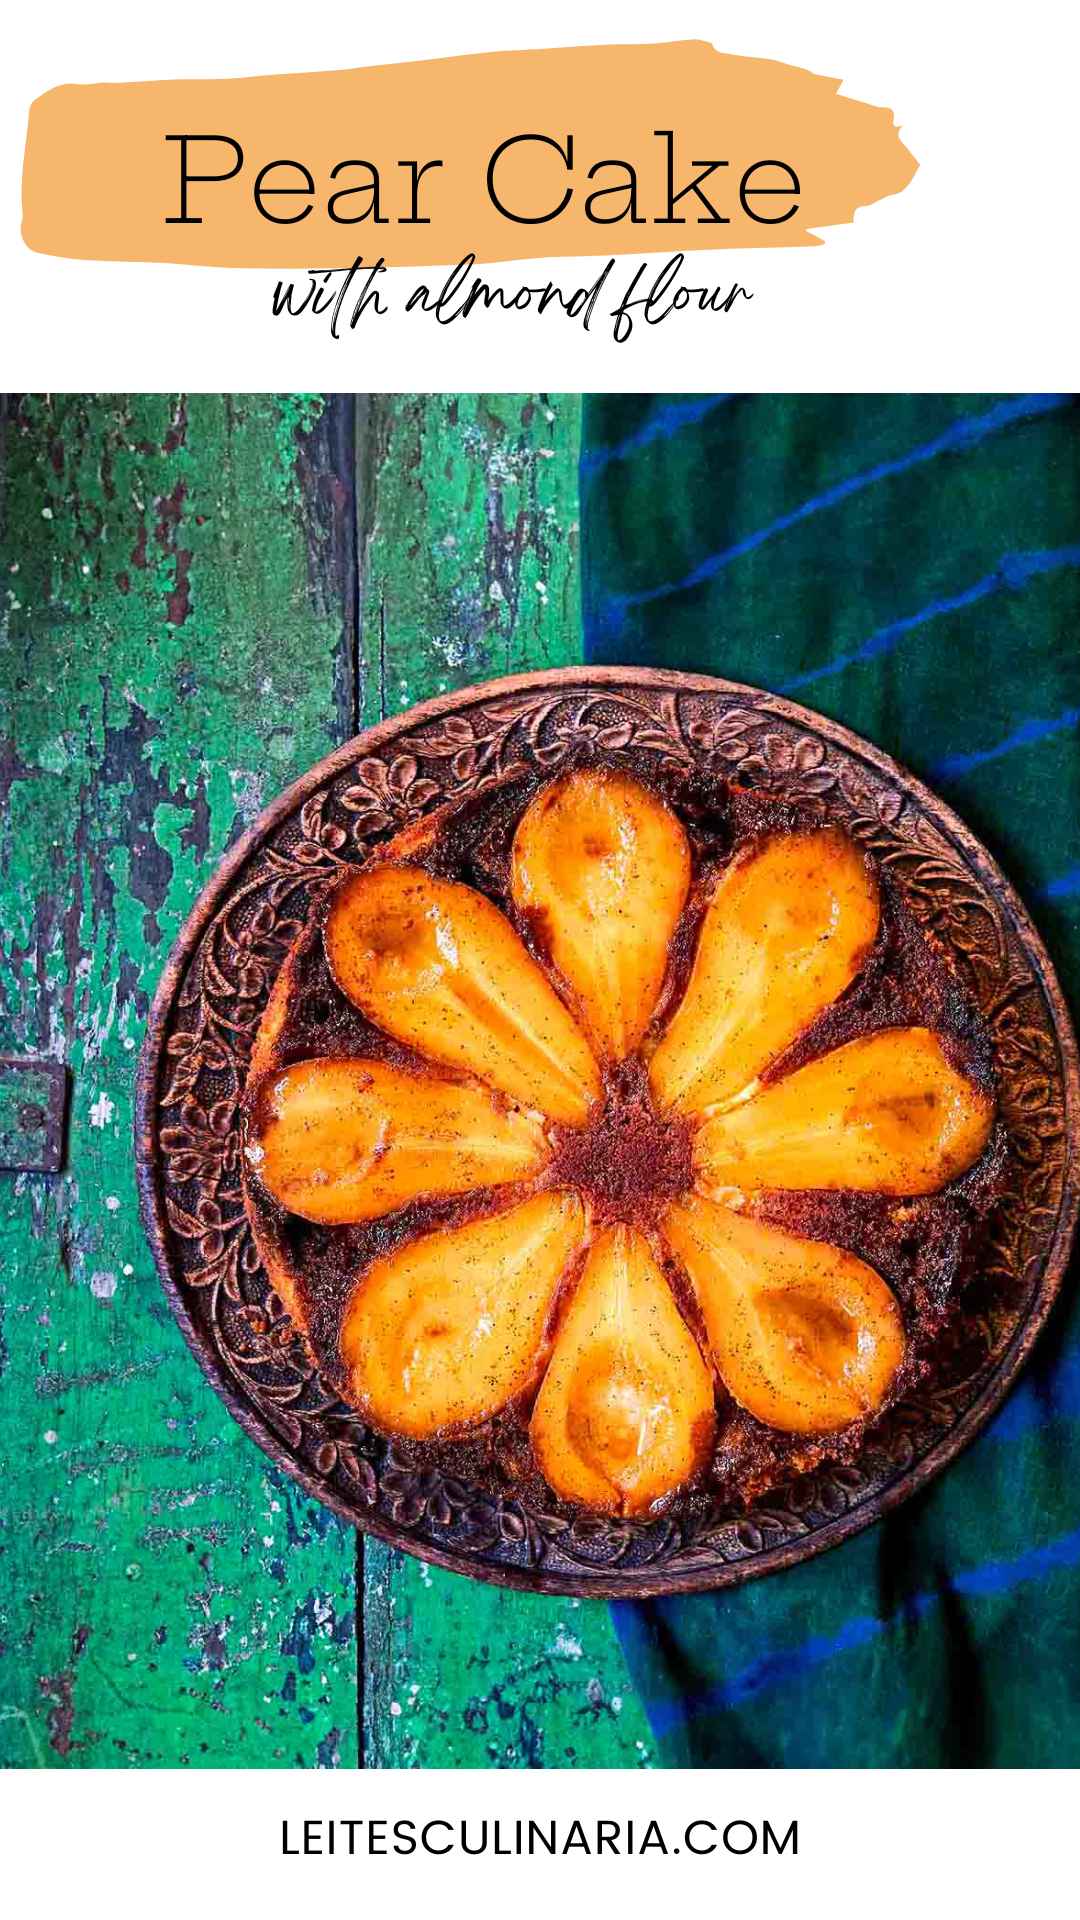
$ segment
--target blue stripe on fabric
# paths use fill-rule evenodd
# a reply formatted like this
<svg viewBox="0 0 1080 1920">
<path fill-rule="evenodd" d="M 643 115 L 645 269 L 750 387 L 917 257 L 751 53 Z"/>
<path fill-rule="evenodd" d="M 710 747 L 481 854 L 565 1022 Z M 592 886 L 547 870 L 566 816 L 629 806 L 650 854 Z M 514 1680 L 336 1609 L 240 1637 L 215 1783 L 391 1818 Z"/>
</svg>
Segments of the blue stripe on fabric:
<svg viewBox="0 0 1080 1920">
<path fill-rule="evenodd" d="M 995 570 L 956 594 L 934 599 L 924 607 L 881 628 L 854 650 L 794 676 L 782 684 L 779 691 L 787 694 L 830 677 L 852 666 L 863 664 L 888 654 L 906 635 L 931 621 L 966 608 L 1003 589 L 1022 590 L 1031 580 L 1063 567 L 1080 566 L 1080 544 L 1063 548 L 1006 555 Z"/>
<path fill-rule="evenodd" d="M 1019 748 L 1035 745 L 1064 731 L 1080 726 L 1080 707 L 1071 707 L 1056 716 L 1044 719 L 1034 718 L 1022 723 L 1018 728 L 990 747 L 965 753 L 947 755 L 929 769 L 929 778 L 933 780 L 954 779 L 1003 757 Z"/>
<path fill-rule="evenodd" d="M 1042 1547 L 1029 1550 L 1010 1561 L 990 1562 L 947 1578 L 942 1589 L 917 1593 L 890 1615 L 859 1617 L 849 1621 L 832 1636 L 812 1636 L 793 1649 L 764 1654 L 726 1681 L 700 1694 L 677 1701 L 645 1702 L 652 1731 L 659 1739 L 674 1731 L 687 1720 L 704 1713 L 731 1709 L 758 1695 L 800 1677 L 841 1654 L 862 1648 L 898 1625 L 927 1616 L 940 1602 L 943 1590 L 967 1598 L 984 1598 L 1008 1592 L 1020 1585 L 1080 1564 L 1080 1532 L 1079 1528 Z M 625 1631 L 619 1615 L 634 1603 L 613 1602 L 612 1610 L 619 1633 Z"/>
<path fill-rule="evenodd" d="M 611 463 L 622 460 L 663 439 L 669 438 L 686 427 L 698 423 L 728 401 L 730 395 L 707 395 L 685 402 L 673 402 L 658 409 L 637 429 L 619 442 L 582 450 L 579 461 L 579 474 L 590 477 Z"/>
<path fill-rule="evenodd" d="M 1076 866 L 1068 871 L 1052 879 L 1040 891 L 1040 897 L 1047 900 L 1055 900 L 1068 898 L 1080 893 L 1080 866 Z"/>
<path fill-rule="evenodd" d="M 601 606 L 600 630 L 610 632 L 625 611 L 691 590 L 710 581 L 733 561 L 754 551 L 770 539 L 884 479 L 900 475 L 944 452 L 968 450 L 1015 422 L 1040 416 L 1068 404 L 1073 396 L 1065 394 L 1015 396 L 996 404 L 984 413 L 959 419 L 931 440 L 899 456 L 846 478 L 732 545 L 707 557 L 682 578 L 629 594 L 608 596 Z"/>
<path fill-rule="evenodd" d="M 997 1442 L 1012 1442 L 1027 1433 L 1056 1419 L 1080 1419 L 1080 1348 L 1067 1350 L 1055 1364 L 1053 1372 L 1044 1380 L 1029 1373 L 996 1414 L 980 1440 L 981 1446 Z"/>
</svg>

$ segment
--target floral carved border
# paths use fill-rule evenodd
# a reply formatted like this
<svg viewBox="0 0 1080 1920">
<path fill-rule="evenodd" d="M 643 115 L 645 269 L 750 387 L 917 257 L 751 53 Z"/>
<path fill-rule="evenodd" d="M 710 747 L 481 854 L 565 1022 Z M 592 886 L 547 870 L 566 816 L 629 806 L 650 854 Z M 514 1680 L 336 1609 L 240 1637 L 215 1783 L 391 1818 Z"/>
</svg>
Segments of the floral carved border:
<svg viewBox="0 0 1080 1920">
<path fill-rule="evenodd" d="M 141 1075 L 138 1149 L 145 1215 L 167 1290 L 201 1362 L 233 1411 L 282 1464 L 354 1522 L 430 1559 L 510 1584 L 593 1593 L 640 1593 L 725 1584 L 798 1558 L 867 1523 L 944 1463 L 995 1404 L 1035 1332 L 1060 1277 L 1076 1196 L 1066 1143 L 1076 1081 L 1074 1044 L 1049 963 L 991 859 L 950 814 L 891 763 L 827 721 L 755 690 L 678 675 L 566 671 L 450 697 L 375 730 L 334 755 L 264 816 L 195 913 L 176 950 L 153 1013 Z M 239 1169 L 239 1106 L 252 1042 L 276 970 L 323 889 L 406 823 L 522 769 L 554 770 L 584 743 L 681 769 L 703 766 L 835 817 L 891 872 L 916 916 L 952 953 L 993 1037 L 1016 1172 L 984 1249 L 977 1350 L 893 1407 L 851 1465 L 826 1464 L 743 1515 L 694 1502 L 648 1522 L 575 1517 L 417 1465 L 363 1425 L 314 1371 L 265 1279 L 244 1212 Z"/>
</svg>

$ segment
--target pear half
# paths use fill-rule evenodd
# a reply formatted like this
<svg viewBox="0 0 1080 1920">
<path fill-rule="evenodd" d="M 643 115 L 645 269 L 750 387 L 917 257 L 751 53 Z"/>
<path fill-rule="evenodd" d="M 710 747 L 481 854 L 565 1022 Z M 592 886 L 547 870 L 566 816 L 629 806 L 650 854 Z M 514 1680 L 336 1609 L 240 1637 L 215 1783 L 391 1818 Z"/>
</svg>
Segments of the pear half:
<svg viewBox="0 0 1080 1920">
<path fill-rule="evenodd" d="M 311 1221 L 326 1224 L 358 1223 L 383 1215 L 421 1197 L 439 1198 L 526 1178 L 541 1171 L 550 1153 L 541 1123 L 534 1117 L 506 1108 L 486 1088 L 417 1076 L 382 1062 L 357 1059 L 315 1058 L 287 1068 L 263 1081 L 254 1103 L 247 1155 L 250 1170 L 279 1204 Z"/>
<path fill-rule="evenodd" d="M 700 1465 L 711 1444 L 715 1425 L 713 1379 L 643 1236 L 623 1225 L 606 1229 L 590 1249 L 582 1275 L 558 1332 L 550 1363 L 534 1408 L 530 1431 L 535 1455 L 546 1480 L 564 1499 L 597 1511 L 626 1514 L 641 1513 L 684 1483 Z"/>
<path fill-rule="evenodd" d="M 683 827 L 662 801 L 638 782 L 614 771 L 576 770 L 547 786 L 530 804 L 517 827 L 512 856 L 512 896 L 529 917 L 540 942 L 575 995 L 593 1039 L 608 1058 L 619 1063 L 642 1042 L 664 981 L 671 939 L 686 902 L 691 878 L 690 848 Z"/>
<path fill-rule="evenodd" d="M 716 1366 L 733 1397 L 758 1420 L 779 1430 L 803 1433 L 834 1431 L 874 1412 L 883 1402 L 905 1352 L 905 1337 L 899 1309 L 890 1289 L 876 1272 L 853 1255 L 835 1246 L 804 1239 L 692 1194 L 667 1210 L 663 1234 L 688 1274 L 702 1312 Z"/>
<path fill-rule="evenodd" d="M 686 992 L 651 1060 L 650 1076 L 657 1103 L 693 1114 L 737 1095 L 846 989 L 861 968 L 878 933 L 879 892 L 867 861 L 847 837 L 831 826 L 815 830 L 777 834 L 738 853 L 721 875 L 704 916 Z"/>
<path fill-rule="evenodd" d="M 705 1121 L 694 1139 L 694 1163 L 698 1184 L 712 1191 L 722 1188 L 845 1189 L 911 1197 L 936 1192 L 974 1163 L 986 1145 L 994 1118 L 994 1100 L 951 1065 L 936 1034 L 925 1027 L 883 1030 L 848 1043 Z"/>
<path fill-rule="evenodd" d="M 572 1017 L 503 915 L 483 896 L 463 884 L 441 880 L 416 867 L 383 864 L 362 869 L 339 887 L 328 915 L 324 940 L 331 969 L 342 991 L 383 1031 L 415 1048 L 429 1060 L 467 1070 L 519 1103 L 570 1125 L 583 1125 L 600 1090 L 599 1072 L 590 1048 Z"/>
<path fill-rule="evenodd" d="M 421 1438 L 485 1420 L 530 1387 L 543 1355 L 548 1316 L 557 1288 L 585 1233 L 585 1211 L 575 1193 L 548 1191 L 497 1215 L 446 1231 L 426 1234 L 373 1263 L 359 1280 L 344 1314 L 340 1343 L 353 1401 L 378 1427 Z"/>
</svg>

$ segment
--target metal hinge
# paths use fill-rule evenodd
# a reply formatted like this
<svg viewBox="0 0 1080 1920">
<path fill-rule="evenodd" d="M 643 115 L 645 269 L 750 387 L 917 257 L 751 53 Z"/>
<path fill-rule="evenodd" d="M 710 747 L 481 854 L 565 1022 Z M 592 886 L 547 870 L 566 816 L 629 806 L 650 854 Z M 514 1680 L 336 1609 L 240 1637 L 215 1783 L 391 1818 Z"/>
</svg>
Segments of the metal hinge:
<svg viewBox="0 0 1080 1920">
<path fill-rule="evenodd" d="M 67 1102 L 67 1069 L 60 1063 L 48 1058 L 0 1056 L 0 1171 L 50 1173 L 59 1171 L 64 1162 Z"/>
</svg>

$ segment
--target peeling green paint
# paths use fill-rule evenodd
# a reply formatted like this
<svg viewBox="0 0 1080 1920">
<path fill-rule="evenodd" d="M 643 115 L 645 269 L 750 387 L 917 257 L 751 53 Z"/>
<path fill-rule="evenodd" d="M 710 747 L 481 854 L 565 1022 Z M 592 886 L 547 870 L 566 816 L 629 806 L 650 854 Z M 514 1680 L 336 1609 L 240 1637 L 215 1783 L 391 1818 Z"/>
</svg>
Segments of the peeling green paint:
<svg viewBox="0 0 1080 1920">
<path fill-rule="evenodd" d="M 62 1176 L 0 1176 L 5 1253 L 0 1290 L 0 1379 L 19 1444 L 0 1501 L 0 1759 L 11 1765 L 355 1766 L 361 1717 L 367 1765 L 507 1767 L 649 1764 L 649 1737 L 604 1605 L 500 1593 L 364 1542 L 272 1468 L 213 1396 L 175 1327 L 139 1228 L 130 1140 L 135 1062 L 149 1000 L 172 939 L 224 849 L 278 790 L 359 724 L 470 680 L 580 658 L 577 563 L 577 399 L 545 396 L 410 396 L 357 403 L 354 473 L 352 404 L 297 396 L 31 398 L 5 418 L 0 649 L 0 1052 L 49 1055 L 71 1067 L 70 1154 Z"/>
<path fill-rule="evenodd" d="M 0 1051 L 50 1053 L 73 1070 L 68 1170 L 56 1178 L 2 1176 L 4 1388 L 20 1437 L 3 1498 L 0 1755 L 12 1765 L 317 1765 L 327 1732 L 339 1728 L 335 1758 L 356 1761 L 353 1536 L 269 1467 L 204 1383 L 169 1315 L 138 1222 L 131 1147 L 132 1089 L 144 1014 L 167 948 L 242 817 L 231 768 L 272 791 L 335 743 L 334 674 L 342 621 L 314 605 L 310 581 L 323 557 L 297 496 L 281 492 L 283 407 L 271 399 L 69 398 L 24 401 L 5 421 L 3 577 L 20 583 L 0 627 L 0 693 L 18 761 L 1 830 Z M 288 707 L 293 758 L 268 765 L 266 739 Z M 311 1595 L 313 1626 L 303 1661 L 295 1649 L 297 1594 Z M 295 414 L 289 403 L 289 475 L 295 469 Z"/>
</svg>

